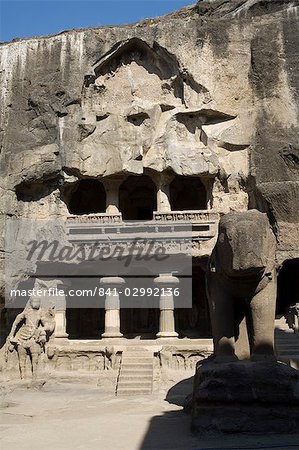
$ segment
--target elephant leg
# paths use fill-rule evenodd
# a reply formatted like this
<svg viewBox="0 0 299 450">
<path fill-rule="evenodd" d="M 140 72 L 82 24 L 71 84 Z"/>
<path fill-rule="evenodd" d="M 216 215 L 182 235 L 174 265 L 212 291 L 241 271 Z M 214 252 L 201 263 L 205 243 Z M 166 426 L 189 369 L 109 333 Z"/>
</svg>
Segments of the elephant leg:
<svg viewBox="0 0 299 450">
<path fill-rule="evenodd" d="M 251 359 L 254 361 L 269 359 L 271 360 L 275 359 L 274 348 L 274 329 L 275 319 L 276 297 L 276 279 L 275 278 L 262 290 L 254 296 L 250 304 L 251 320 L 251 334 L 250 338 L 251 346 Z"/>
<path fill-rule="evenodd" d="M 235 303 L 234 308 L 235 306 L 235 337 L 236 341 L 235 348 L 235 352 L 239 360 L 250 360 L 250 347 L 248 338 L 247 327 L 248 304 L 243 300 L 239 298 Z"/>
<path fill-rule="evenodd" d="M 234 361 L 238 359 L 235 353 L 235 337 L 234 302 L 232 296 L 225 292 L 223 288 L 216 281 L 211 283 L 209 295 L 209 305 L 213 336 L 215 357 L 214 361 L 217 362 Z"/>
<path fill-rule="evenodd" d="M 249 360 L 250 358 L 250 347 L 248 339 L 247 326 L 247 321 L 245 316 L 240 322 L 238 327 L 238 331 L 235 348 L 236 346 L 235 352 L 239 360 Z"/>
</svg>

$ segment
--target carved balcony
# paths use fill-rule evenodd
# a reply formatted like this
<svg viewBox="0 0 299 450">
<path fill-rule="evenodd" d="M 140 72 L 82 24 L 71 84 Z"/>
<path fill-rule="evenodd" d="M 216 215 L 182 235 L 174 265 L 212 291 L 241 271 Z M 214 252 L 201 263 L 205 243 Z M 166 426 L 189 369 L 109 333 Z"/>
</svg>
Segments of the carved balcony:
<svg viewBox="0 0 299 450">
<path fill-rule="evenodd" d="M 201 210 L 195 211 L 187 211 L 153 212 L 153 220 L 143 221 L 123 221 L 121 214 L 109 214 L 105 213 L 76 216 L 71 216 L 67 218 L 67 226 L 68 240 L 73 243 L 79 243 L 106 242 L 107 245 L 121 244 L 143 239 L 159 241 L 173 246 L 175 251 L 176 241 L 180 241 L 180 248 L 188 241 L 192 240 L 192 245 L 193 249 L 199 249 L 202 243 L 212 240 L 217 235 L 217 231 L 219 219 L 219 215 L 216 211 Z"/>
</svg>

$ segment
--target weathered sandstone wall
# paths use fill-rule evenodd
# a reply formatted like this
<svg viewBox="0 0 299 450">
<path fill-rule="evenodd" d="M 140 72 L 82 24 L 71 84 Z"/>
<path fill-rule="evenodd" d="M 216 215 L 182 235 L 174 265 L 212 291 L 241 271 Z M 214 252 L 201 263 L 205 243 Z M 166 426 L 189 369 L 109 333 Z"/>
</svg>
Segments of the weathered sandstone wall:
<svg viewBox="0 0 299 450">
<path fill-rule="evenodd" d="M 58 35 L 18 40 L 0 45 L 0 78 L 1 224 L 3 229 L 5 216 L 48 218 L 63 217 L 69 214 L 65 201 L 65 188 L 83 177 L 101 178 L 115 174 L 140 174 L 145 170 L 159 173 L 171 170 L 180 175 L 195 175 L 214 182 L 210 206 L 223 212 L 255 207 L 268 213 L 286 257 L 299 255 L 299 144 L 298 140 L 299 34 L 298 0 L 243 0 L 221 1 L 203 1 L 164 17 L 148 20 L 128 26 L 116 26 L 68 31 Z"/>
</svg>

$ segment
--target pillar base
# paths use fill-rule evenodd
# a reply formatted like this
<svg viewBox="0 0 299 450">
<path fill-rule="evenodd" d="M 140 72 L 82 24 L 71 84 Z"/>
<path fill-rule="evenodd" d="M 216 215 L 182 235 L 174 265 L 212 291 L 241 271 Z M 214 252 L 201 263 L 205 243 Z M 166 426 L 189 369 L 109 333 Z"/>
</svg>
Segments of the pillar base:
<svg viewBox="0 0 299 450">
<path fill-rule="evenodd" d="M 59 333 L 59 334 L 54 336 L 56 340 L 57 339 L 68 339 L 69 335 L 70 334 L 64 333 Z"/>
<path fill-rule="evenodd" d="M 174 332 L 167 331 L 163 332 L 160 332 L 156 334 L 156 337 L 159 338 L 178 338 L 178 333 Z"/>
<path fill-rule="evenodd" d="M 123 334 L 119 332 L 120 333 L 107 332 L 105 332 L 100 336 L 105 339 L 106 338 L 122 338 L 123 336 Z"/>
</svg>

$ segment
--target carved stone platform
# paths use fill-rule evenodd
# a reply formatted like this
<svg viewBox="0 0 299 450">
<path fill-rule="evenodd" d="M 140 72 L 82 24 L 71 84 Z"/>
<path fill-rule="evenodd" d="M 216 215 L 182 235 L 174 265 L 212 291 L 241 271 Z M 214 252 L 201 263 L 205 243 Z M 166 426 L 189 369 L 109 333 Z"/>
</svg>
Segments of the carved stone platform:
<svg viewBox="0 0 299 450">
<path fill-rule="evenodd" d="M 207 361 L 197 363 L 192 403 L 192 431 L 196 433 L 273 433 L 295 432 L 299 425 L 299 372 L 282 363 L 262 362 L 255 363 L 251 362 L 238 362 L 219 364 Z"/>
</svg>

